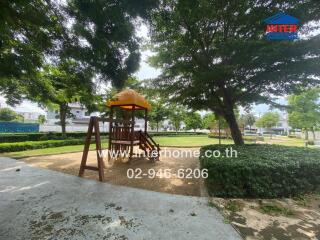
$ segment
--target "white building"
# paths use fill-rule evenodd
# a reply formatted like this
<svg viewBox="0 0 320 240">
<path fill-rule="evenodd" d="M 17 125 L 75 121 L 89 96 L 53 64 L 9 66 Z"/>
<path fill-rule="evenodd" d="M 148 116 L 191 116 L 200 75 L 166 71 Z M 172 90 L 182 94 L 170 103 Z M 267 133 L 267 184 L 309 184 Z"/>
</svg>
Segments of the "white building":
<svg viewBox="0 0 320 240">
<path fill-rule="evenodd" d="M 293 129 L 289 126 L 288 119 L 288 114 L 285 112 L 280 112 L 279 115 L 280 118 L 277 124 L 273 127 L 269 129 L 263 128 L 259 128 L 255 126 L 252 128 L 256 128 L 258 133 L 273 132 L 277 134 L 288 134 L 291 129 Z"/>
<path fill-rule="evenodd" d="M 67 122 L 71 124 L 72 123 L 76 123 L 81 124 L 85 123 L 87 124 L 89 120 L 90 116 L 100 116 L 98 115 L 100 114 L 96 113 L 89 114 L 85 106 L 84 106 L 77 102 L 73 103 L 69 103 L 68 105 L 70 108 L 70 112 L 72 116 L 67 119 Z M 46 117 L 47 123 L 52 124 L 54 124 L 58 122 L 59 120 L 59 110 L 55 109 L 47 109 L 46 113 Z"/>
<path fill-rule="evenodd" d="M 77 102 L 69 104 L 70 110 L 72 117 L 68 118 L 67 119 L 66 131 L 69 132 L 78 132 L 76 131 L 86 132 L 88 128 L 89 120 L 91 116 L 98 116 L 102 115 L 98 112 L 94 112 L 90 114 L 86 108 L 86 107 Z M 40 125 L 40 131 L 43 132 L 55 131 L 60 132 L 62 127 L 59 124 L 59 110 L 47 109 L 46 114 L 46 122 L 44 125 Z M 145 123 L 143 119 L 136 119 L 135 122 L 135 127 L 134 125 L 135 130 L 144 130 Z M 109 132 L 109 122 L 103 122 L 105 123 L 100 122 L 100 132 Z"/>
<path fill-rule="evenodd" d="M 22 115 L 24 119 L 24 120 L 31 121 L 38 121 L 39 116 L 42 115 L 42 114 L 38 112 L 25 111 L 21 112 L 23 111 L 16 111 L 16 113 Z"/>
</svg>

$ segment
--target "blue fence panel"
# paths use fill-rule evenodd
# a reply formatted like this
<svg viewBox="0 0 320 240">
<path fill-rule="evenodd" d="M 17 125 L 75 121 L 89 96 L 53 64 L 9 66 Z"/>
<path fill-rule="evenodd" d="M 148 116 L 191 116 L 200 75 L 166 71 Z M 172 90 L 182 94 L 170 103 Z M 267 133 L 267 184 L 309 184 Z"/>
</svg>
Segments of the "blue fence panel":
<svg viewBox="0 0 320 240">
<path fill-rule="evenodd" d="M 39 124 L 33 123 L 29 123 L 11 122 L 0 122 L 0 133 L 18 132 L 39 132 Z"/>
</svg>

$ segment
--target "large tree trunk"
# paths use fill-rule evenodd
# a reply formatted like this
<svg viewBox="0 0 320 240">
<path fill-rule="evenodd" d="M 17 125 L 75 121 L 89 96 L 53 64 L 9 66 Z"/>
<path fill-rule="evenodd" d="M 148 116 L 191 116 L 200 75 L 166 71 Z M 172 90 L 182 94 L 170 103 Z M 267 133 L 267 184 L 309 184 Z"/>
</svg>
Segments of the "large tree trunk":
<svg viewBox="0 0 320 240">
<path fill-rule="evenodd" d="M 305 132 L 305 142 L 306 148 L 308 146 L 309 142 L 308 129 L 306 129 Z"/>
<path fill-rule="evenodd" d="M 157 120 L 156 127 L 157 125 L 156 129 L 157 127 L 157 133 L 159 130 L 159 122 Z"/>
<path fill-rule="evenodd" d="M 227 122 L 231 132 L 231 135 L 233 139 L 235 144 L 238 145 L 243 145 L 244 143 L 241 132 L 238 125 L 233 109 L 233 107 L 230 109 L 225 109 L 224 117 L 225 117 L 226 122 Z"/>
<path fill-rule="evenodd" d="M 316 136 L 314 128 L 312 128 L 312 131 L 311 129 L 313 136 L 313 141 L 317 140 L 316 139 Z"/>
<path fill-rule="evenodd" d="M 65 103 L 59 105 L 59 112 L 60 122 L 63 135 L 64 134 L 66 133 L 66 118 L 68 107 L 69 106 Z"/>
</svg>

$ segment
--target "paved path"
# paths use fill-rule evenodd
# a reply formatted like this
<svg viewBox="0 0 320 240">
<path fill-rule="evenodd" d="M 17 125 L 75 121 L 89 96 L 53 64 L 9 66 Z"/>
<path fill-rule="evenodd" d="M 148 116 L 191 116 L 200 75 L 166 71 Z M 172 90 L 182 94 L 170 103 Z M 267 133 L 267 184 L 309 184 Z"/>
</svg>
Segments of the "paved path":
<svg viewBox="0 0 320 240">
<path fill-rule="evenodd" d="M 91 239 L 184 239 L 217 239 L 241 239 L 234 229 L 229 224 L 225 224 L 222 217 L 215 209 L 208 206 L 205 198 L 174 195 L 118 186 L 85 179 L 49 170 L 29 166 L 23 162 L 7 158 L 0 158 L 0 239 Z"/>
</svg>

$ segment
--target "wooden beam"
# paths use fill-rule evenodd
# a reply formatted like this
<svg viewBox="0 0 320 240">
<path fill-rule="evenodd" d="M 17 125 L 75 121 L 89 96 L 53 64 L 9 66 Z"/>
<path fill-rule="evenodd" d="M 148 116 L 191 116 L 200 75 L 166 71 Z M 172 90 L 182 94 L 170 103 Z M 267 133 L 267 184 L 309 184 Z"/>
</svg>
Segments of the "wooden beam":
<svg viewBox="0 0 320 240">
<path fill-rule="evenodd" d="M 99 176 L 99 181 L 104 181 L 104 165 L 102 155 L 102 151 L 101 142 L 99 126 L 99 122 L 96 116 L 95 118 L 94 116 L 93 120 L 94 124 L 96 148 L 97 161 Z"/>
<path fill-rule="evenodd" d="M 85 144 L 83 152 L 82 159 L 80 166 L 79 175 L 81 178 L 84 174 L 85 169 L 98 171 L 99 173 L 99 181 L 104 181 L 104 165 L 102 155 L 102 151 L 100 134 L 98 117 L 91 117 L 90 120 L 88 128 L 87 136 L 86 137 Z M 94 131 L 96 145 L 97 163 L 97 167 L 93 166 L 90 166 L 86 165 L 89 150 L 91 141 L 91 137 L 93 133 L 93 129 Z"/>
<path fill-rule="evenodd" d="M 135 117 L 135 105 L 133 105 L 132 108 L 132 122 L 133 122 L 131 126 L 131 137 L 130 135 L 131 139 L 130 150 L 129 162 L 131 161 L 133 154 L 133 149 L 134 133 Z"/>
<path fill-rule="evenodd" d="M 99 168 L 95 166 L 90 166 L 86 165 L 84 168 L 89 170 L 98 171 L 99 171 Z"/>
<path fill-rule="evenodd" d="M 93 118 L 91 117 L 89 122 L 87 134 L 85 142 L 84 147 L 82 158 L 82 160 L 80 166 L 79 174 L 78 174 L 80 177 L 83 176 L 85 167 L 86 165 L 89 149 L 90 148 L 91 138 L 93 131 Z"/>
<path fill-rule="evenodd" d="M 112 148 L 111 144 L 112 140 L 112 132 L 113 116 L 113 110 L 114 110 L 113 106 L 111 106 L 110 111 L 109 132 L 109 137 L 108 152 L 108 161 L 110 164 L 111 158 L 111 154 Z"/>
<path fill-rule="evenodd" d="M 127 120 L 113 119 L 112 119 L 111 115 L 110 118 L 107 118 L 97 117 L 98 121 L 109 122 L 122 123 L 131 124 L 132 122 Z"/>
<path fill-rule="evenodd" d="M 145 109 L 145 134 L 147 131 L 147 127 L 148 115 L 148 111 L 149 110 Z"/>
</svg>

